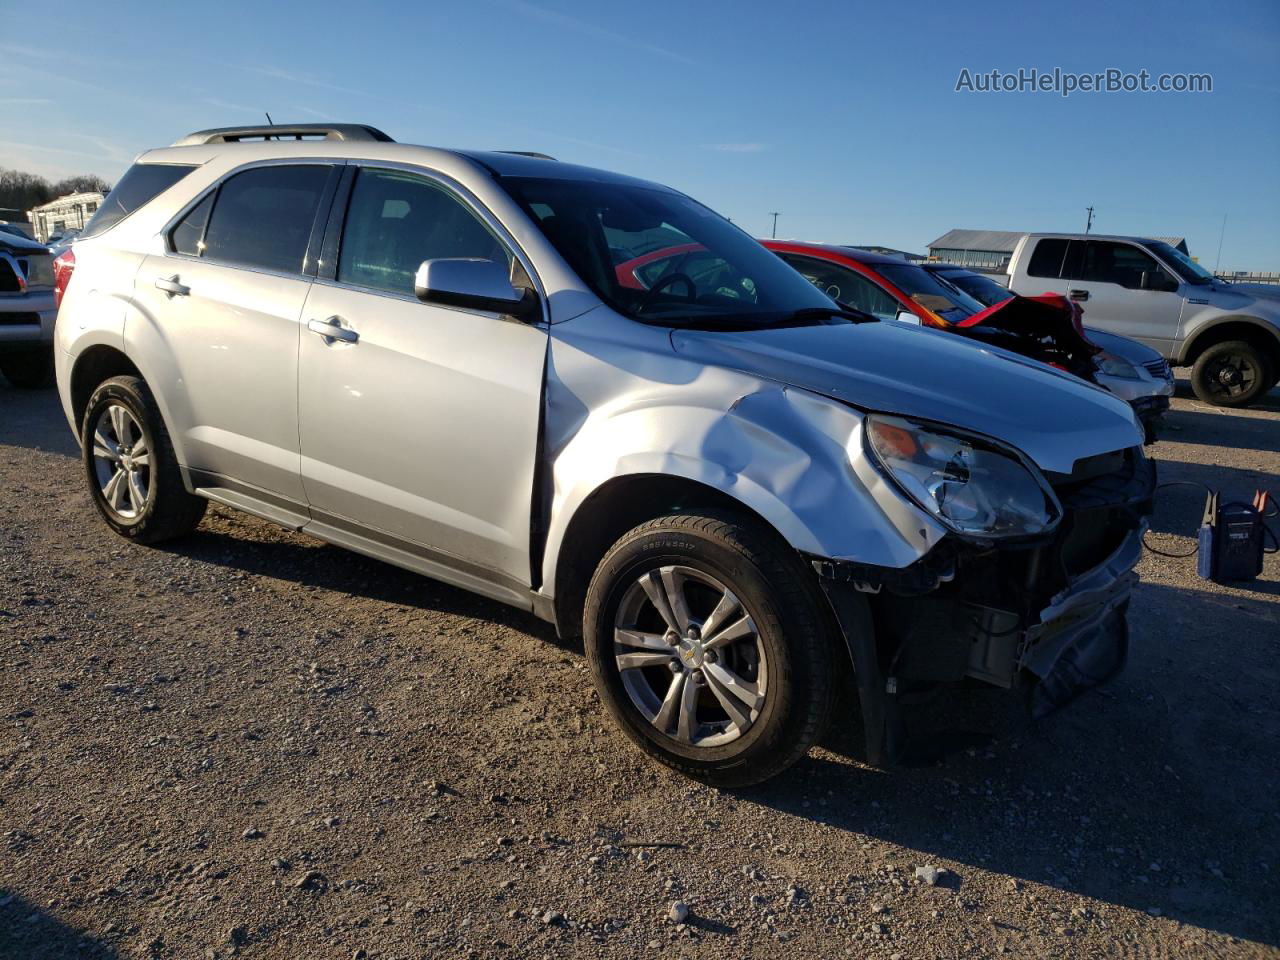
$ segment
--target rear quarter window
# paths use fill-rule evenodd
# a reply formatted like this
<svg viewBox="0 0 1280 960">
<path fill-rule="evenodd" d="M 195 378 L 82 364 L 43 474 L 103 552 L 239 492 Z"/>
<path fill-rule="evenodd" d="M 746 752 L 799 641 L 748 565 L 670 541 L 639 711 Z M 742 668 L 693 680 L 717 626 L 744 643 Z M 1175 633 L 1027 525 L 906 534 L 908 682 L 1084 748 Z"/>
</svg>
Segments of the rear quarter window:
<svg viewBox="0 0 1280 960">
<path fill-rule="evenodd" d="M 101 234 L 149 202 L 162 192 L 181 180 L 197 167 L 193 165 L 137 163 L 130 168 L 103 201 L 102 205 L 84 228 L 80 238 L 88 238 Z"/>
</svg>

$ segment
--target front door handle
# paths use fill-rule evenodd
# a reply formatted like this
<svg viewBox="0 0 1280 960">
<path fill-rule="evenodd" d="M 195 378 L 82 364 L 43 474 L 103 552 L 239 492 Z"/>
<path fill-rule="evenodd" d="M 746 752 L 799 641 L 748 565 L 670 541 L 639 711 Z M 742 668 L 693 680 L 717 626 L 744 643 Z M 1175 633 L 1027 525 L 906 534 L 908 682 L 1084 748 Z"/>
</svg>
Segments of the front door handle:
<svg viewBox="0 0 1280 960">
<path fill-rule="evenodd" d="M 308 321 L 308 330 L 322 337 L 328 345 L 337 340 L 346 343 L 356 343 L 359 339 L 358 333 L 352 329 L 341 326 L 341 319 L 335 315 L 324 321 L 314 320 Z"/>
<path fill-rule="evenodd" d="M 153 281 L 156 288 L 163 291 L 171 298 L 175 296 L 187 296 L 190 292 L 190 288 L 178 282 L 180 276 L 176 274 L 168 278 L 158 277 Z"/>
<path fill-rule="evenodd" d="M 1089 291 L 1084 289 L 1069 289 L 1068 294 L 1069 299 L 1079 302 L 1087 301 L 1089 299 L 1090 295 Z"/>
</svg>

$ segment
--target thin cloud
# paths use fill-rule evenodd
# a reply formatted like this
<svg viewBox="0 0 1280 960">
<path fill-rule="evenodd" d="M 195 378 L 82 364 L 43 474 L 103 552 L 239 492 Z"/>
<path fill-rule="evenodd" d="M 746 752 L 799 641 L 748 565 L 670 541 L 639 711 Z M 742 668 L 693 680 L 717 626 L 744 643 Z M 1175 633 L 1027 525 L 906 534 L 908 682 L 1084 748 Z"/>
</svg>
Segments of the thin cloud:
<svg viewBox="0 0 1280 960">
<path fill-rule="evenodd" d="M 631 150 L 574 137 L 549 131 L 537 131 L 543 136 L 595 150 L 633 157 L 639 157 L 644 155 Z"/>
<path fill-rule="evenodd" d="M 8 43 L 0 43 L 0 52 L 37 59 L 42 59 L 46 57 L 48 51 L 43 51 L 34 47 L 17 45 Z"/>
<path fill-rule="evenodd" d="M 573 30 L 586 35 L 605 40 L 642 52 L 694 67 L 697 61 L 671 50 L 642 42 L 599 26 L 579 18 L 557 11 L 546 9 L 524 0 L 498 0 L 502 6 L 529 17 L 557 26 Z"/>
<path fill-rule="evenodd" d="M 102 151 L 93 152 L 66 148 L 54 147 L 46 145 L 12 141 L 0 140 L 0 147 L 4 147 L 28 150 L 36 152 L 96 158 L 100 160 L 104 158 Z"/>
<path fill-rule="evenodd" d="M 130 159 L 134 154 L 114 142 L 96 136 L 77 133 L 69 133 L 68 135 L 91 143 L 110 159 L 117 160 Z"/>
<path fill-rule="evenodd" d="M 53 100 L 45 98 L 30 98 L 4 97 L 0 99 L 0 105 L 7 105 L 11 106 L 22 105 L 32 105 L 51 104 Z"/>
<path fill-rule="evenodd" d="M 237 103 L 214 97 L 205 97 L 201 101 L 208 105 L 225 110 L 258 114 L 263 112 L 262 107 Z"/>
<path fill-rule="evenodd" d="M 707 148 L 715 151 L 731 153 L 757 153 L 762 152 L 768 149 L 768 144 L 757 142 L 732 142 L 726 143 L 708 144 Z"/>
<path fill-rule="evenodd" d="M 239 64 L 228 64 L 237 69 L 274 79 L 282 80 L 291 83 L 363 97 L 373 97 L 368 92 L 333 84 L 308 75 L 282 70 L 277 68 L 261 67 Z"/>
</svg>

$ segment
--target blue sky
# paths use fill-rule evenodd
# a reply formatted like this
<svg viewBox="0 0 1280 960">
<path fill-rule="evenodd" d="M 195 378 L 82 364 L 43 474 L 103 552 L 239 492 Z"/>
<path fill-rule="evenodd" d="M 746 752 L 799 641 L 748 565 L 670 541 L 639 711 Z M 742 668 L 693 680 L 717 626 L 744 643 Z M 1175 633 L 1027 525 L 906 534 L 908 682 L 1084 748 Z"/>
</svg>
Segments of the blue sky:
<svg viewBox="0 0 1280 960">
<path fill-rule="evenodd" d="M 90 3 L 63 0 L 40 18 L 4 16 L 6 9 L 31 10 L 27 0 L 0 0 L 0 164 L 56 176 L 83 171 L 117 178 L 136 153 L 202 127 L 259 122 L 265 109 L 278 121 L 355 120 L 377 125 L 399 140 L 460 147 L 531 149 L 668 183 L 693 195 L 759 235 L 767 235 L 776 209 L 779 236 L 837 242 L 878 243 L 918 251 L 951 227 L 1023 230 L 1083 230 L 1086 206 L 1095 206 L 1095 231 L 1187 236 L 1192 253 L 1213 268 L 1225 214 L 1221 268 L 1280 270 L 1280 3 L 1112 3 L 798 3 L 647 0 L 643 5 L 531 0 L 471 0 L 402 4 L 371 0 L 354 3 Z M 1210 73 L 1213 93 L 998 93 L 956 93 L 958 74 L 1022 68 L 1087 72 L 1105 70 Z"/>
</svg>

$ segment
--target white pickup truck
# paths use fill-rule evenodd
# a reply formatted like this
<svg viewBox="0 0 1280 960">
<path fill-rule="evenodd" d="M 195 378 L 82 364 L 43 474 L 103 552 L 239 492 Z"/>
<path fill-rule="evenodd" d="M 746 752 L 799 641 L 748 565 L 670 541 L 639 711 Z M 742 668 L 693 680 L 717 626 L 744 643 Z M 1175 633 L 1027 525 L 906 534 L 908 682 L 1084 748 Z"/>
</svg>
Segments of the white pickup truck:
<svg viewBox="0 0 1280 960">
<path fill-rule="evenodd" d="M 1233 285 L 1218 278 L 1165 242 L 1137 237 L 1039 233 L 1022 236 L 1007 267 L 1010 289 L 1024 296 L 1056 291 L 1081 304 L 1087 325 L 1135 339 L 1159 351 L 1173 366 L 1192 366 L 1191 383 L 1197 397 L 1220 406 L 1247 406 L 1268 392 L 1280 380 L 1280 301 Z"/>
</svg>

